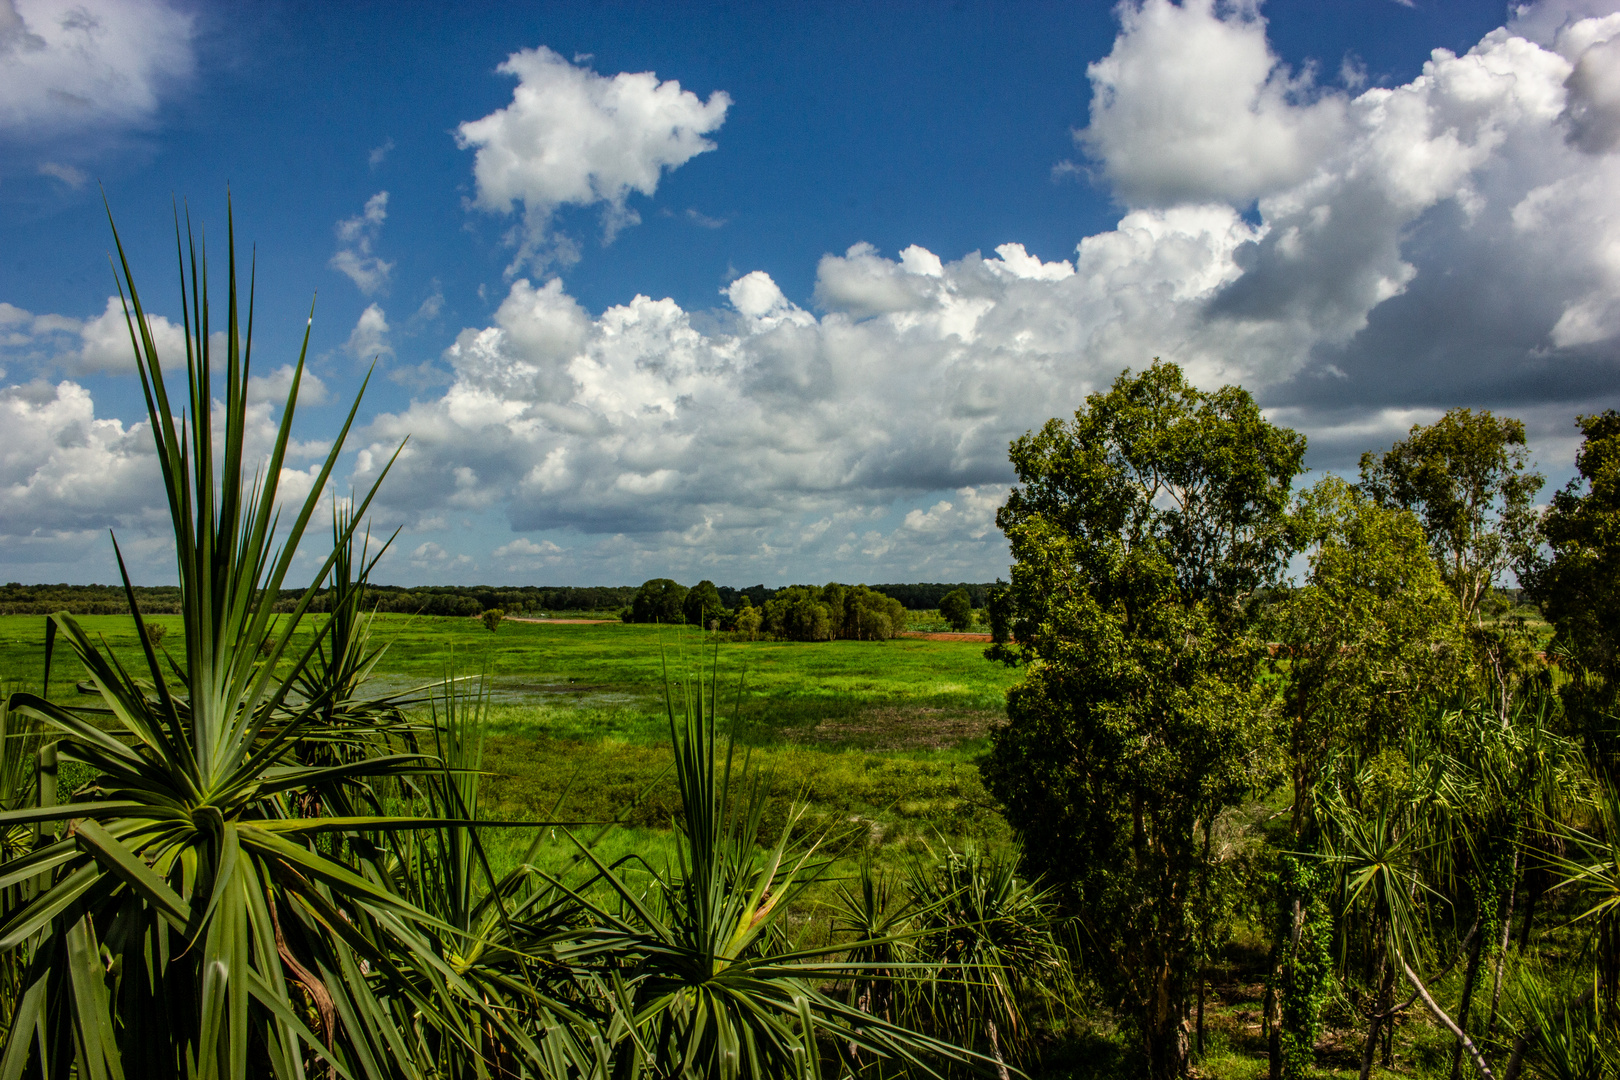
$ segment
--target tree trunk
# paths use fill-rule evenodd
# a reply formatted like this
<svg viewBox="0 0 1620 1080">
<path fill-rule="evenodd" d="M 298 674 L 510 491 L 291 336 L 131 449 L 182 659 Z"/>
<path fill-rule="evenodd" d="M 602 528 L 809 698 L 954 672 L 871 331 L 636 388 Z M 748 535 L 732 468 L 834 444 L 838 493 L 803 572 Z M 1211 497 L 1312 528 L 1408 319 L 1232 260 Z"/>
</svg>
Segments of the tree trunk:
<svg viewBox="0 0 1620 1080">
<path fill-rule="evenodd" d="M 1201 1058 L 1204 1052 L 1204 1020 L 1207 974 L 1201 967 L 1198 977 L 1196 1023 L 1196 1054 Z"/>
<path fill-rule="evenodd" d="M 1278 949 L 1274 946 L 1271 962 L 1268 966 L 1271 974 L 1265 990 L 1262 1018 L 1268 1042 L 1269 1066 L 1269 1080 L 1281 1080 L 1282 1062 L 1280 1020 L 1280 1001 L 1276 991 L 1276 984 L 1280 977 L 1281 965 L 1278 955 Z"/>
<path fill-rule="evenodd" d="M 997 1028 L 993 1020 L 986 1019 L 986 1028 L 997 1070 L 998 1080 L 1011 1080 L 1009 1070 L 1005 1063 L 999 1044 Z"/>
<path fill-rule="evenodd" d="M 1359 1080 L 1368 1080 L 1384 1024 L 1388 1022 L 1394 982 L 1394 973 L 1381 950 L 1376 967 L 1378 990 L 1375 995 L 1367 1038 L 1364 1048 Z"/>
<path fill-rule="evenodd" d="M 1171 981 L 1169 970 L 1161 970 L 1155 980 L 1155 995 L 1146 1012 L 1144 1029 L 1149 1075 L 1153 1080 L 1179 1080 L 1186 1075 L 1188 1062 L 1188 1043 L 1184 1000 L 1177 1002 L 1171 992 Z"/>
<path fill-rule="evenodd" d="M 1470 950 L 1458 1012 L 1457 1023 L 1461 1029 L 1466 1030 L 1479 968 L 1482 956 L 1482 935 L 1475 939 Z M 1458 1038 L 1454 1043 L 1450 1073 L 1451 1080 L 1460 1080 L 1462 1059 L 1464 1051 L 1462 1039 Z"/>
<path fill-rule="evenodd" d="M 1479 1050 L 1467 1035 L 1436 1003 L 1411 967 L 1402 960 L 1403 972 L 1415 991 L 1434 1017 L 1455 1036 L 1459 1039 L 1484 1080 L 1495 1080 L 1494 1075 Z"/>
<path fill-rule="evenodd" d="M 1521 922 L 1517 950 L 1522 953 L 1528 946 L 1536 906 L 1541 894 L 1540 886 L 1542 875 L 1533 869 L 1525 875 L 1527 895 L 1527 903 Z"/>
<path fill-rule="evenodd" d="M 1504 899 L 1502 916 L 1502 932 L 1498 947 L 1493 976 L 1493 984 L 1490 1010 L 1485 1035 L 1487 1041 L 1493 1038 L 1498 1015 L 1503 971 L 1508 945 L 1511 940 L 1511 929 L 1517 881 L 1518 853 L 1516 848 L 1510 872 L 1508 889 Z"/>
</svg>

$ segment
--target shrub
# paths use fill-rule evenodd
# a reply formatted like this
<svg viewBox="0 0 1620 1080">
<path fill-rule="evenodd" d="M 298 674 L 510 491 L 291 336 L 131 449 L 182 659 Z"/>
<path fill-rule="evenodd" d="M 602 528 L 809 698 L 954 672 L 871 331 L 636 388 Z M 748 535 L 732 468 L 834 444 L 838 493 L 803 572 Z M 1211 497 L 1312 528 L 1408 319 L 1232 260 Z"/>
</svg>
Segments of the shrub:
<svg viewBox="0 0 1620 1080">
<path fill-rule="evenodd" d="M 941 600 L 939 606 L 940 613 L 953 630 L 965 632 L 972 623 L 972 605 L 970 596 L 965 589 L 957 589 L 947 594 Z"/>
</svg>

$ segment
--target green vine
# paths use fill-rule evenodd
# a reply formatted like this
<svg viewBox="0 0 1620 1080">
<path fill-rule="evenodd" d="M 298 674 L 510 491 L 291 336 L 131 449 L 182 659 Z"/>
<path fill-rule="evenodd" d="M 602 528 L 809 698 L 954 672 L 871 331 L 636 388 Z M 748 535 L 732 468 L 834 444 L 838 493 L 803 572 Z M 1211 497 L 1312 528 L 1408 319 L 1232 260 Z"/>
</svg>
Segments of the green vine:
<svg viewBox="0 0 1620 1080">
<path fill-rule="evenodd" d="M 1279 856 L 1277 872 L 1281 948 L 1275 990 L 1279 1007 L 1279 1042 L 1282 1080 L 1308 1080 L 1315 1062 L 1315 1045 L 1321 1029 L 1321 1016 L 1328 998 L 1332 972 L 1332 917 L 1325 893 L 1330 877 L 1327 868 L 1310 858 L 1286 853 Z M 1297 898 L 1301 911 L 1301 924 L 1297 942 L 1293 935 L 1293 904 Z"/>
</svg>

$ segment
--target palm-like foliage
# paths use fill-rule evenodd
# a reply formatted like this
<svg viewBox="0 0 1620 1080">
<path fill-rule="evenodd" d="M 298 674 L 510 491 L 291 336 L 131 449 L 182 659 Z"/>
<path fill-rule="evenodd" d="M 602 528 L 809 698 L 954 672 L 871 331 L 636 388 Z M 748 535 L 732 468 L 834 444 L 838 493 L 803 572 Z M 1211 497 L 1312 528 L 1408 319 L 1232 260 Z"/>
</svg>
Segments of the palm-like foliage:
<svg viewBox="0 0 1620 1080">
<path fill-rule="evenodd" d="M 1557 888 L 1578 892 L 1581 911 L 1575 921 L 1592 926 L 1591 945 L 1610 1021 L 1620 1026 L 1620 919 L 1620 785 L 1609 779 L 1601 784 L 1593 806 L 1596 821 L 1590 830 L 1566 824 L 1555 824 L 1553 828 L 1569 847 L 1571 855 L 1548 855 L 1548 860 L 1563 877 Z"/>
<path fill-rule="evenodd" d="M 294 979 L 321 1005 L 332 993 L 314 986 L 282 926 L 289 920 L 312 927 L 330 954 L 358 955 L 379 968 L 411 962 L 433 970 L 438 960 L 421 946 L 421 930 L 432 921 L 351 865 L 316 850 L 312 837 L 361 825 L 378 830 L 401 822 L 297 818 L 293 802 L 315 785 L 409 770 L 415 759 L 397 755 L 328 766 L 300 765 L 293 752 L 321 715 L 328 698 L 294 699 L 291 678 L 308 666 L 310 650 L 295 655 L 290 641 L 314 591 L 307 591 L 289 616 L 276 621 L 271 611 L 355 416 L 358 398 L 302 506 L 282 524 L 277 494 L 309 338 L 306 333 L 276 437 L 257 477 L 250 479 L 247 410 L 252 314 L 240 322 L 233 235 L 230 239 L 225 358 L 212 357 L 206 258 L 194 244 L 180 252 L 188 395 L 178 418 L 142 304 L 120 245 L 121 290 L 175 532 L 184 630 L 179 659 L 160 657 L 148 639 L 126 572 L 123 577 L 145 662 L 135 672 L 127 669 L 65 613 L 52 617 L 100 697 L 96 708 L 74 708 L 21 692 L 9 702 L 52 732 L 61 757 L 88 765 L 97 777 L 63 804 L 0 812 L 0 828 L 43 825 L 38 848 L 0 865 L 0 889 L 35 881 L 38 895 L 9 903 L 0 918 L 0 950 L 32 957 L 0 1074 L 15 1077 L 28 1068 L 49 1076 L 242 1076 L 248 1071 L 300 1076 L 305 1053 L 332 1054 L 333 1031 L 311 1032 Z M 223 431 L 216 431 L 215 396 L 219 390 Z"/>
<path fill-rule="evenodd" d="M 44 763 L 39 760 L 40 747 L 37 727 L 25 716 L 9 709 L 9 694 L 0 690 L 0 811 L 11 811 L 35 805 L 37 800 L 37 777 L 41 764 L 47 769 L 54 769 L 54 751 L 47 753 Z M 0 954 L 0 1013 L 8 1015 L 14 1010 L 21 992 L 27 957 L 16 951 Z M 15 824 L 0 830 L 0 861 L 8 861 L 24 855 L 33 847 L 36 828 L 25 824 Z M 0 904 L 8 908 L 33 895 L 33 881 L 13 885 L 0 892 Z M 47 777 L 47 787 L 53 778 Z"/>
<path fill-rule="evenodd" d="M 301 349 L 273 445 L 253 476 L 247 423 L 252 314 L 240 322 L 232 235 L 224 359 L 212 356 L 205 256 L 178 231 L 188 392 L 177 415 L 139 295 L 120 246 L 121 288 L 175 533 L 184 631 L 179 650 L 158 652 L 123 573 L 142 661 L 129 669 L 64 612 L 50 621 L 87 672 L 97 703 L 81 707 L 27 692 L 10 694 L 0 725 L 0 948 L 14 977 L 0 1077 L 247 1076 L 479 1077 L 814 1077 L 832 1040 L 921 1068 L 975 1056 L 839 1001 L 828 989 L 861 968 L 840 957 L 844 944 L 796 949 L 783 926 L 784 909 L 822 869 L 815 846 L 794 848 L 791 825 L 768 852 L 758 846 L 765 787 L 718 748 L 712 698 L 699 689 L 668 711 L 683 805 L 678 858 L 641 885 L 576 839 L 575 873 L 544 875 L 526 863 L 498 878 L 487 857 L 479 798 L 482 700 L 448 687 L 428 726 L 437 756 L 413 752 L 425 729 L 403 715 L 404 698 L 368 699 L 363 685 L 377 662 L 362 602 L 372 558 L 354 533 L 372 495 L 334 514 L 333 550 L 287 615 L 273 609 L 357 412 L 357 399 L 304 501 L 282 521 L 277 495 L 305 360 Z M 58 805 L 47 767 L 57 757 L 86 766 L 94 777 Z M 334 609 L 316 635 L 296 635 L 318 588 L 331 575 Z M 20 716 L 49 736 L 32 783 L 33 737 L 15 728 Z M 387 814 L 408 791 L 425 800 L 426 817 Z"/>
<path fill-rule="evenodd" d="M 1520 992 L 1524 1029 L 1503 1077 L 1513 1080 L 1523 1062 L 1528 1062 L 1531 1074 L 1544 1080 L 1602 1080 L 1620 1073 L 1620 1027 L 1604 1014 L 1596 987 L 1589 984 L 1584 992 L 1566 997 L 1532 976 L 1522 981 Z"/>
<path fill-rule="evenodd" d="M 416 1057 L 445 1077 L 481 1077 L 493 1075 L 605 1076 L 614 1012 L 598 974 L 604 944 L 591 931 L 570 891 L 546 881 L 529 864 L 555 823 L 530 822 L 535 838 L 515 869 L 497 877 L 482 837 L 488 828 L 513 826 L 485 821 L 480 799 L 485 718 L 488 700 L 482 680 L 472 686 L 448 677 L 439 696 L 431 700 L 431 731 L 438 767 L 416 780 L 431 826 L 395 836 L 388 880 L 455 934 L 437 936 L 443 959 L 477 997 L 442 1002 L 444 1027 L 419 1032 Z M 411 1025 L 412 998 L 402 995 L 397 1022 L 402 1029 Z"/>
<path fill-rule="evenodd" d="M 1031 885 L 1018 877 L 1016 858 L 973 850 L 948 850 L 938 862 L 913 866 L 910 882 L 919 950 L 929 969 L 917 986 L 915 1008 L 929 1028 L 964 1046 L 985 1045 L 1005 1077 L 1004 1057 L 1025 1055 L 1030 1047 L 1030 1027 L 1024 1012 L 1031 1001 L 1050 1009 L 1072 989 L 1069 957 L 1054 935 L 1056 901 L 1049 891 Z"/>
<path fill-rule="evenodd" d="M 584 843 L 579 848 L 600 875 L 590 885 L 609 891 L 615 904 L 595 903 L 582 891 L 571 892 L 590 914 L 603 957 L 612 959 L 602 978 L 610 983 L 622 1025 L 615 1027 L 614 1075 L 725 1079 L 820 1077 L 823 1055 L 847 1051 L 931 1073 L 943 1062 L 987 1061 L 939 1037 L 925 1034 L 864 1011 L 830 992 L 838 980 L 861 976 L 871 967 L 844 954 L 865 955 L 886 944 L 880 938 L 807 946 L 794 942 L 783 917 L 793 900 L 826 869 L 815 842 L 801 849 L 792 842 L 799 815 L 791 815 L 774 845 L 764 849 L 759 840 L 767 787 L 718 733 L 714 688 L 694 679 L 684 683 L 680 707 L 670 693 L 667 708 L 682 806 L 675 860 L 663 867 L 646 866 L 648 884 L 640 887 L 620 867 L 603 864 Z M 897 975 L 916 979 L 920 965 L 908 962 Z"/>
</svg>

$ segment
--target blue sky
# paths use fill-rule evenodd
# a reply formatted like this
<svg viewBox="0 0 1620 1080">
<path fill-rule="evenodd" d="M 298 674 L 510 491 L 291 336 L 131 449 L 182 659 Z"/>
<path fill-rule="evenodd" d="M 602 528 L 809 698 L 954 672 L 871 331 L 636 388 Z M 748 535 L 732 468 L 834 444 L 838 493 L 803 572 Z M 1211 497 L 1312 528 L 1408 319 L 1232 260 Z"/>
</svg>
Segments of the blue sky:
<svg viewBox="0 0 1620 1080">
<path fill-rule="evenodd" d="M 1570 473 L 1574 414 L 1615 405 L 1620 305 L 1620 4 L 1342 1 L 1248 3 L 759 5 L 704 4 L 333 5 L 0 0 L 0 501 L 0 577 L 28 581 L 110 581 L 110 526 L 149 582 L 173 576 L 139 393 L 111 316 L 105 190 L 151 311 L 174 318 L 172 198 L 183 199 L 223 260 L 224 190 L 233 192 L 238 237 L 257 246 L 262 426 L 315 297 L 311 368 L 320 384 L 298 410 L 305 455 L 284 481 L 295 493 L 372 360 L 379 364 L 339 484 L 364 483 L 402 436 L 412 441 L 377 505 L 376 526 L 404 529 L 381 577 L 408 582 L 619 583 L 665 575 L 726 582 L 990 580 L 1007 566 L 993 516 L 1010 480 L 1006 442 L 1156 355 L 1179 361 L 1201 386 L 1237 381 L 1310 439 L 1312 467 L 1337 470 L 1453 405 L 1491 408 L 1524 418 L 1549 476 Z"/>
</svg>

